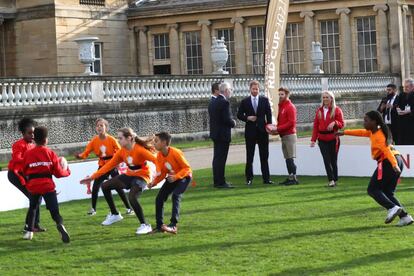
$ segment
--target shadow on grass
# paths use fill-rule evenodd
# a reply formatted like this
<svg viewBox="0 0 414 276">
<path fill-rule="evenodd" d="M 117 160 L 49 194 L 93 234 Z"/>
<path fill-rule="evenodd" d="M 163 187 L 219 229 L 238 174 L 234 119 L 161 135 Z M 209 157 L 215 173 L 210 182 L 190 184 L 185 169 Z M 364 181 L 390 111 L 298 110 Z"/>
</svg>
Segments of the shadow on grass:
<svg viewBox="0 0 414 276">
<path fill-rule="evenodd" d="M 414 256 L 414 250 L 410 248 L 405 249 L 390 251 L 385 253 L 375 254 L 350 260 L 350 261 L 343 262 L 332 265 L 326 267 L 314 268 L 301 267 L 284 270 L 278 273 L 274 273 L 268 274 L 273 276 L 284 275 L 326 275 L 326 273 L 335 272 L 339 273 L 342 275 L 347 275 L 346 270 L 367 266 L 374 265 L 385 262 L 390 263 L 397 260 L 406 259 L 412 259 Z M 378 274 L 382 274 L 379 271 Z"/>
</svg>

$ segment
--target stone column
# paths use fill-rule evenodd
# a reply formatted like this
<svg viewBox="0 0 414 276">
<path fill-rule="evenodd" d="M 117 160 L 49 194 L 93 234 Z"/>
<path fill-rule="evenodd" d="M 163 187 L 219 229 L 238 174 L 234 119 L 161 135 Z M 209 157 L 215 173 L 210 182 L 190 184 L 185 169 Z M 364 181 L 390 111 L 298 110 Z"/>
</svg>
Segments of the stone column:
<svg viewBox="0 0 414 276">
<path fill-rule="evenodd" d="M 409 10 L 409 9 L 408 5 L 403 5 L 402 8 L 402 23 L 403 31 L 404 51 L 404 58 L 405 62 L 404 66 L 405 72 L 405 78 L 410 78 L 411 73 L 410 70 L 410 63 L 411 59 L 410 57 L 411 49 L 409 41 L 410 37 L 408 28 L 407 19 L 407 14 Z"/>
<path fill-rule="evenodd" d="M 391 71 L 393 73 L 403 74 L 402 65 L 400 43 L 400 34 L 399 30 L 402 28 L 400 23 L 401 13 L 401 8 L 397 0 L 392 1 L 388 1 L 389 11 L 389 19 L 390 17 L 388 33 L 389 32 L 390 53 Z"/>
<path fill-rule="evenodd" d="M 304 11 L 300 13 L 300 17 L 305 19 L 304 20 L 304 57 L 305 69 L 306 71 L 302 73 L 312 73 L 313 69 L 312 60 L 311 62 L 312 50 L 312 42 L 315 41 L 315 37 L 314 22 L 313 18 L 314 16 L 314 12 L 312 11 Z"/>
<path fill-rule="evenodd" d="M 338 8 L 336 11 L 337 14 L 340 15 L 340 27 L 342 35 L 342 38 L 340 42 L 341 52 L 342 53 L 341 58 L 342 68 L 341 73 L 353 73 L 353 66 L 352 43 L 352 33 L 350 23 L 349 15 L 351 11 L 349 8 Z"/>
<path fill-rule="evenodd" d="M 138 75 L 139 71 L 138 70 L 139 66 L 138 53 L 138 31 L 134 26 L 133 28 L 129 28 L 129 36 L 130 46 L 129 48 L 130 52 L 129 63 L 129 73 L 134 75 Z"/>
<path fill-rule="evenodd" d="M 180 46 L 178 32 L 178 24 L 170 24 L 166 26 L 169 30 L 170 53 L 171 70 L 171 74 L 174 75 L 179 75 L 181 74 L 180 53 Z"/>
<path fill-rule="evenodd" d="M 379 54 L 381 61 L 379 65 L 380 72 L 385 73 L 390 73 L 390 53 L 388 35 L 388 24 L 386 12 L 388 10 L 388 6 L 385 4 L 378 4 L 373 7 L 373 10 L 379 14 L 377 16 L 379 29 L 378 27 L 377 31 L 379 40 L 380 48 Z"/>
<path fill-rule="evenodd" d="M 234 29 L 235 45 L 235 57 L 236 73 L 239 74 L 246 74 L 246 52 L 245 41 L 243 25 L 242 25 L 245 20 L 241 17 L 235 17 L 231 19 L 231 23 L 235 25 Z"/>
<path fill-rule="evenodd" d="M 0 36 L 0 50 L 1 48 L 0 55 L 0 73 L 3 77 L 7 76 L 6 59 L 6 48 L 5 33 L 6 31 L 4 23 L 4 17 L 2 16 L 0 16 L 0 25 L 1 29 Z"/>
<path fill-rule="evenodd" d="M 147 35 L 146 33 L 148 29 L 147 27 L 143 26 L 139 27 L 135 27 L 134 29 L 138 34 L 138 71 L 140 75 L 148 75 L 150 74 L 149 65 L 149 56 Z"/>
<path fill-rule="evenodd" d="M 210 56 L 211 46 L 212 40 L 209 26 L 211 25 L 211 21 L 207 20 L 200 20 L 197 25 L 201 27 L 201 39 L 202 51 L 203 73 L 205 74 L 209 74 L 213 71 L 212 67 L 211 54 Z"/>
</svg>

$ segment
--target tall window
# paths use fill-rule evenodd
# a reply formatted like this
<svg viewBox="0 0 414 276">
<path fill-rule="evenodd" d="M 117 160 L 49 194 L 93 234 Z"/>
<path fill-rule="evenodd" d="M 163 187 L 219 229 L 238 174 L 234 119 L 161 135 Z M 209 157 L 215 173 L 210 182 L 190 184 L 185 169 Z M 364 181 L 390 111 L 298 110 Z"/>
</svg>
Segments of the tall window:
<svg viewBox="0 0 414 276">
<path fill-rule="evenodd" d="M 376 34 L 375 17 L 362 17 L 356 19 L 357 27 L 358 52 L 359 66 L 359 72 L 374 72 L 378 71 L 377 55 Z"/>
<path fill-rule="evenodd" d="M 328 21 L 320 21 L 321 39 L 321 47 L 323 52 L 324 58 L 323 65 L 322 69 L 323 69 L 325 73 L 336 74 L 341 73 L 340 55 L 339 32 L 338 20 L 330 20 Z"/>
<path fill-rule="evenodd" d="M 95 73 L 95 74 L 102 75 L 103 72 L 102 67 L 102 55 L 103 43 L 94 42 L 94 50 L 95 60 L 92 64 L 91 69 L 91 71 Z"/>
<path fill-rule="evenodd" d="M 168 32 L 163 34 L 157 34 L 153 36 L 154 38 L 154 43 L 155 59 L 158 60 L 165 60 L 170 58 L 169 38 Z"/>
<path fill-rule="evenodd" d="M 286 53 L 288 74 L 298 74 L 304 72 L 304 59 L 303 36 L 303 23 L 288 23 L 286 31 L 286 44 L 285 49 Z"/>
<path fill-rule="evenodd" d="M 194 74 L 203 74 L 202 53 L 201 43 L 200 32 L 186 32 L 185 35 L 186 57 L 187 70 L 187 74 L 193 75 Z"/>
<path fill-rule="evenodd" d="M 80 4 L 83 5 L 90 5 L 101 6 L 105 6 L 105 0 L 80 0 Z"/>
<path fill-rule="evenodd" d="M 220 39 L 224 37 L 228 52 L 229 56 L 226 66 L 224 68 L 227 72 L 228 70 L 230 74 L 232 74 L 236 73 L 235 66 L 235 57 L 234 36 L 234 30 L 232 29 L 221 29 L 217 30 L 217 38 Z"/>
<path fill-rule="evenodd" d="M 255 27 L 251 27 L 250 29 L 251 39 L 252 59 L 253 73 L 256 74 L 263 74 L 264 72 L 264 27 L 262 26 L 257 26 Z"/>
</svg>

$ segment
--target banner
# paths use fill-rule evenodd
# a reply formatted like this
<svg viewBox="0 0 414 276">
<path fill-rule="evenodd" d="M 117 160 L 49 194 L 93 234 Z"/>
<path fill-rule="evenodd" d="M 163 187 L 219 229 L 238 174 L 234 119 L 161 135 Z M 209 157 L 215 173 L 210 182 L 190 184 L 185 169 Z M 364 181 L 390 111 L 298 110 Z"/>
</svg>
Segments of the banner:
<svg viewBox="0 0 414 276">
<path fill-rule="evenodd" d="M 274 124 L 278 124 L 276 120 L 278 113 L 278 101 L 279 103 L 278 91 L 280 84 L 280 62 L 285 36 L 288 14 L 289 4 L 289 0 L 269 0 L 266 18 L 266 33 L 265 56 L 265 92 L 267 97 L 269 98 L 272 110 L 273 120 Z"/>
</svg>

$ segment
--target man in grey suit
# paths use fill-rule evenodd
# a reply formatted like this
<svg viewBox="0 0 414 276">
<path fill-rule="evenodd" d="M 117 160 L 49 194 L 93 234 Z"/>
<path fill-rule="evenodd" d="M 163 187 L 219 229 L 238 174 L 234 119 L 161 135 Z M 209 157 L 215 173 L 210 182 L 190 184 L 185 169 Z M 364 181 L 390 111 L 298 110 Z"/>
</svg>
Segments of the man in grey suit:
<svg viewBox="0 0 414 276">
<path fill-rule="evenodd" d="M 225 166 L 227 159 L 231 137 L 231 128 L 236 127 L 236 122 L 232 117 L 230 108 L 230 104 L 228 100 L 231 96 L 232 89 L 229 83 L 223 82 L 219 87 L 219 94 L 215 99 L 211 99 L 208 107 L 210 122 L 210 137 L 214 143 L 214 154 L 212 163 L 214 180 L 214 187 L 219 188 L 234 188 L 231 184 L 227 183 L 225 179 Z"/>
</svg>

